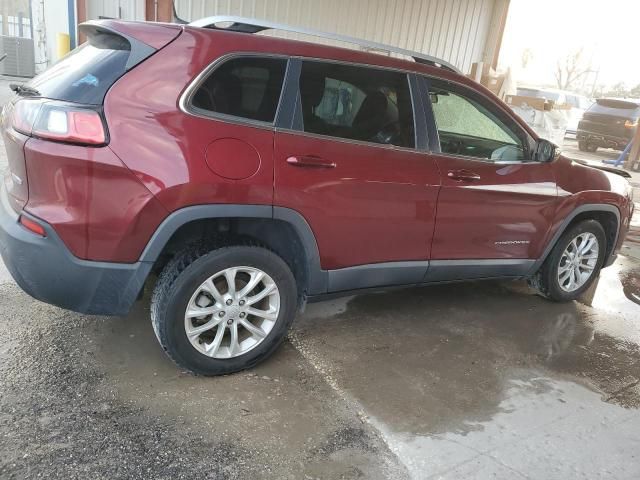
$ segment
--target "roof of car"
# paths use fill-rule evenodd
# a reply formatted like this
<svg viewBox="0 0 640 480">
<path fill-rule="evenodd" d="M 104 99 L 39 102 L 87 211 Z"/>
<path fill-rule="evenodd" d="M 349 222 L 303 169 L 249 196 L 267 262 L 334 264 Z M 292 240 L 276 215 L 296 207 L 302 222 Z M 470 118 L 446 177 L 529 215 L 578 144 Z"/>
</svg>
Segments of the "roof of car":
<svg viewBox="0 0 640 480">
<path fill-rule="evenodd" d="M 252 34 L 267 30 L 276 30 L 306 35 L 332 41 L 336 41 L 356 45 L 366 49 L 383 51 L 412 57 L 416 62 L 438 67 L 461 74 L 459 69 L 445 60 L 419 52 L 412 51 L 395 46 L 349 36 L 326 32 L 313 29 L 293 26 L 264 20 L 233 16 L 211 16 L 191 22 L 190 26 L 229 31 Z"/>
<path fill-rule="evenodd" d="M 608 98 L 597 98 L 594 105 L 598 105 L 602 107 L 617 109 L 625 109 L 632 110 L 640 108 L 640 100 L 636 99 L 622 98 L 606 97 Z"/>
</svg>

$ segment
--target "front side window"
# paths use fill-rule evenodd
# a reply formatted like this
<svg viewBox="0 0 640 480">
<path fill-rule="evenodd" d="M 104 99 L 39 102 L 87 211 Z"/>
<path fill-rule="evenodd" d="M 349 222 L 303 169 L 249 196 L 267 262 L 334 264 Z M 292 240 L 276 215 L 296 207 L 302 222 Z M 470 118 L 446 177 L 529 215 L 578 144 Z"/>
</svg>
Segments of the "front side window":
<svg viewBox="0 0 640 480">
<path fill-rule="evenodd" d="M 302 65 L 300 80 L 301 108 L 305 132 L 361 141 L 413 148 L 415 144 L 412 106 L 407 76 L 401 73 L 377 69 L 313 61 L 305 61 Z"/>
<path fill-rule="evenodd" d="M 524 142 L 515 131 L 488 108 L 458 88 L 434 81 L 430 86 L 429 94 L 439 136 L 441 152 L 445 153 L 472 157 L 496 161 L 524 161 L 527 157 L 527 149 Z"/>
<path fill-rule="evenodd" d="M 287 63 L 287 59 L 271 58 L 243 57 L 229 60 L 215 69 L 197 89 L 190 104 L 199 110 L 247 119 L 273 123 L 281 93 Z"/>
</svg>

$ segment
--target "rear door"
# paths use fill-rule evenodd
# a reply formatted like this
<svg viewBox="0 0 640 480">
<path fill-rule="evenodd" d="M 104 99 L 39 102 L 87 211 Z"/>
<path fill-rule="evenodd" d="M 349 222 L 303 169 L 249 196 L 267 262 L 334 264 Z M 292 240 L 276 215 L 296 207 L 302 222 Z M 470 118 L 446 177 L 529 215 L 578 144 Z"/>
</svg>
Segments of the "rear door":
<svg viewBox="0 0 640 480">
<path fill-rule="evenodd" d="M 435 208 L 440 179 L 436 162 L 417 148 L 409 78 L 405 73 L 366 67 L 311 60 L 302 62 L 299 78 L 300 100 L 291 128 L 277 129 L 275 141 L 275 206 L 293 209 L 301 214 L 310 225 L 318 244 L 322 269 L 329 270 L 329 290 L 333 291 L 381 285 L 421 282 L 426 270 L 435 219 Z"/>
<path fill-rule="evenodd" d="M 557 202 L 557 187 L 550 164 L 532 161 L 533 141 L 523 129 L 503 111 L 487 98 L 461 85 L 437 80 L 428 80 L 429 101 L 438 135 L 432 155 L 442 171 L 443 183 L 439 198 L 435 230 L 431 252 L 432 263 L 429 274 L 429 280 L 437 280 L 523 274 L 541 252 Z"/>
</svg>

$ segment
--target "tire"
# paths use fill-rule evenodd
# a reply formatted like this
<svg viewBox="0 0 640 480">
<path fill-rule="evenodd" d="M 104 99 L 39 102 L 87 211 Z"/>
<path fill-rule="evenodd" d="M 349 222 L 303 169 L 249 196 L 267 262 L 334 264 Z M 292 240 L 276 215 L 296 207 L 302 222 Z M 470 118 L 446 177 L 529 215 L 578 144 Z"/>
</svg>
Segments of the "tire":
<svg viewBox="0 0 640 480">
<path fill-rule="evenodd" d="M 600 223 L 595 220 L 584 220 L 570 227 L 560 238 L 538 272 L 532 279 L 531 284 L 540 291 L 542 295 L 554 301 L 565 302 L 577 299 L 590 287 L 599 274 L 603 264 L 607 246 L 605 232 Z M 584 234 L 592 234 L 597 241 L 598 252 L 590 275 L 580 287 L 570 291 L 562 287 L 559 277 L 559 273 L 561 266 L 561 260 L 566 264 L 563 256 L 570 243 L 577 237 Z"/>
<path fill-rule="evenodd" d="M 587 152 L 592 152 L 590 153 L 596 152 L 598 148 L 597 146 L 590 143 L 585 140 L 582 140 L 578 141 L 578 147 L 580 151 Z"/>
<path fill-rule="evenodd" d="M 195 246 L 186 249 L 172 259 L 162 271 L 153 293 L 151 304 L 151 318 L 156 337 L 166 353 L 178 366 L 195 374 L 209 376 L 229 374 L 253 367 L 273 354 L 284 339 L 295 316 L 298 302 L 296 281 L 288 265 L 278 256 L 267 249 L 255 246 L 227 246 L 213 250 L 204 246 Z M 208 296 L 203 286 L 213 275 L 240 266 L 238 276 L 245 275 L 243 268 L 266 274 L 272 291 L 275 283 L 275 291 L 260 302 L 270 302 L 277 296 L 278 313 L 271 314 L 276 320 L 265 320 L 245 312 L 243 321 L 239 317 L 239 300 L 234 300 L 231 306 L 225 306 L 224 300 L 217 301 Z M 205 317 L 186 320 L 187 308 L 205 308 L 196 303 L 208 299 L 214 306 L 205 307 L 210 309 L 219 308 L 218 312 Z M 187 335 L 187 328 L 196 329 L 204 323 L 217 321 L 221 313 L 228 313 L 226 321 L 191 340 Z M 263 322 L 259 332 L 264 335 L 265 322 L 269 323 L 270 328 L 264 337 L 255 336 L 239 322 L 254 322 L 253 318 Z M 226 358 L 215 358 L 198 349 L 205 350 L 217 342 L 217 333 L 221 327 L 225 333 L 221 335 L 216 352 L 221 352 L 226 348 L 230 356 Z M 245 353 L 233 356 L 231 331 L 234 326 L 235 321 L 236 354 L 239 350 L 242 343 L 259 342 Z M 224 282 L 229 285 L 228 279 L 222 275 L 211 282 Z M 249 281 L 233 280 L 239 282 L 238 294 Z M 202 336 L 215 333 L 215 338 L 208 343 Z M 247 338 L 237 343 L 243 333 Z M 216 287 L 216 292 L 221 298 L 221 290 Z M 228 347 L 221 346 L 226 341 L 230 343 Z M 252 292 L 262 287 L 260 283 Z"/>
</svg>

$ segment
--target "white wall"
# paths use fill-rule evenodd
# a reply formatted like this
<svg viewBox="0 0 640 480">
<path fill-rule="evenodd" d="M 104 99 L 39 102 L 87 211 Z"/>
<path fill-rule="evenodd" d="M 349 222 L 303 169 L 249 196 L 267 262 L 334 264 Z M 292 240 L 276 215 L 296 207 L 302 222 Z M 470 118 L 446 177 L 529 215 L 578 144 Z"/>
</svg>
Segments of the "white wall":
<svg viewBox="0 0 640 480">
<path fill-rule="evenodd" d="M 34 37 L 34 49 L 36 73 L 41 72 L 58 60 L 57 53 L 56 33 L 69 33 L 68 6 L 67 0 L 31 0 L 31 7 L 33 19 Z"/>
<path fill-rule="evenodd" d="M 68 2 L 65 0 L 44 0 L 44 13 L 46 28 L 47 55 L 49 60 L 49 64 L 55 63 L 59 59 L 57 55 L 57 46 L 56 37 L 57 33 L 64 33 L 69 34 Z"/>
<path fill-rule="evenodd" d="M 466 73 L 470 70 L 471 63 L 478 61 L 492 62 L 495 47 L 499 42 L 499 20 L 508 6 L 509 0 L 262 0 L 176 0 L 177 15 L 187 21 L 218 14 L 236 15 L 264 19 L 372 40 L 432 55 L 450 62 Z"/>
<path fill-rule="evenodd" d="M 97 19 L 101 16 L 105 17 L 116 18 L 124 20 L 134 20 L 145 21 L 145 0 L 87 0 L 87 20 Z"/>
<path fill-rule="evenodd" d="M 34 20 L 34 27 L 36 67 L 36 72 L 40 72 L 57 61 L 57 33 L 69 33 L 68 0 L 31 0 L 32 9 Z M 101 16 L 131 20 L 144 20 L 145 14 L 145 0 L 87 0 L 87 19 L 96 19 Z"/>
</svg>

